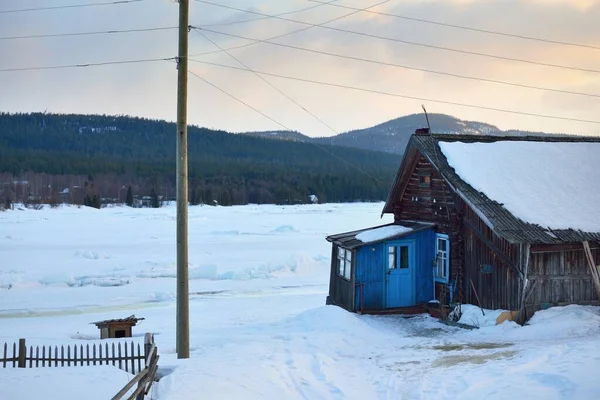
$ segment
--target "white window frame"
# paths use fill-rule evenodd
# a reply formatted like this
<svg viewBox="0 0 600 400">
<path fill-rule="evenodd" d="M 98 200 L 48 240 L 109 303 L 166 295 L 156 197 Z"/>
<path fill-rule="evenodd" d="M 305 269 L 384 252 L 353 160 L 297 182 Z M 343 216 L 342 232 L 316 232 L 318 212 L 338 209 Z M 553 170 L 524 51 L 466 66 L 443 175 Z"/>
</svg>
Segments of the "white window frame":
<svg viewBox="0 0 600 400">
<path fill-rule="evenodd" d="M 337 260 L 337 275 L 347 280 L 351 280 L 352 260 L 352 251 L 344 248 L 338 245 Z"/>
<path fill-rule="evenodd" d="M 445 234 L 436 234 L 435 253 L 435 264 L 434 273 L 436 282 L 449 283 L 450 250 L 450 243 L 449 236 Z M 445 241 L 445 250 L 440 249 L 440 241 Z"/>
</svg>

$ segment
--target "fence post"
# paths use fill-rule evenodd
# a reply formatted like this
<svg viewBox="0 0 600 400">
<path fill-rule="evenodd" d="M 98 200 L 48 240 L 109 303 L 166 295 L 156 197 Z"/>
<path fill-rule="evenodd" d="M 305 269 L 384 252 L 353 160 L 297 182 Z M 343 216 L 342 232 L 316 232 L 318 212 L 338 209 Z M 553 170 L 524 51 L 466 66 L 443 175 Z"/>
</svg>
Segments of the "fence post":
<svg viewBox="0 0 600 400">
<path fill-rule="evenodd" d="M 145 360 L 147 360 L 149 355 L 150 350 L 154 341 L 153 334 L 148 332 L 145 335 L 144 344 L 144 348 Z"/>
<path fill-rule="evenodd" d="M 26 366 L 26 340 L 23 338 L 19 338 L 19 343 L 18 365 L 19 368 L 25 368 Z"/>
<path fill-rule="evenodd" d="M 150 367 L 146 363 L 151 350 L 154 339 L 152 333 L 146 332 L 144 340 L 144 363 L 146 364 L 144 368 Z M 144 400 L 145 394 L 143 389 L 137 396 L 135 400 Z M 138 388 L 146 385 L 146 377 L 138 382 Z M 148 371 L 145 373 L 149 373 L 149 369 Z"/>
</svg>

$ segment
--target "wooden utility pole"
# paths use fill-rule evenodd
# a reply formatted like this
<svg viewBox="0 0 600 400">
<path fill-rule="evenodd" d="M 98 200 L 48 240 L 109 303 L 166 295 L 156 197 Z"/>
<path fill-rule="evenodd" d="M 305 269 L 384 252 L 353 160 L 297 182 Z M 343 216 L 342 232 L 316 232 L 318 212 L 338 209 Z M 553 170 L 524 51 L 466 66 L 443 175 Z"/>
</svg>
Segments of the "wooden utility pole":
<svg viewBox="0 0 600 400">
<path fill-rule="evenodd" d="M 176 349 L 178 358 L 189 358 L 189 299 L 188 276 L 188 172 L 187 119 L 187 91 L 188 69 L 188 36 L 189 14 L 189 0 L 179 0 L 179 42 L 177 63 L 178 69 L 177 114 L 177 233 L 177 306 Z"/>
</svg>

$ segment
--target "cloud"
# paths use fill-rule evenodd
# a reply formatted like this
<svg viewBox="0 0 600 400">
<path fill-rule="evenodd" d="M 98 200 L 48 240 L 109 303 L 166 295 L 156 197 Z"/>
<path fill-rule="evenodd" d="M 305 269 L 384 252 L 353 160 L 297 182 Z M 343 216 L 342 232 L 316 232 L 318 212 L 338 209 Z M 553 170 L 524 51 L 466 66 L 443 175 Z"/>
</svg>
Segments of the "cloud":
<svg viewBox="0 0 600 400">
<path fill-rule="evenodd" d="M 230 51 L 252 69 L 429 99 L 584 119 L 597 119 L 600 110 L 599 99 L 540 91 L 450 77 L 292 50 L 262 43 Z M 172 63 L 161 62 L 103 67 L 16 73 L 0 73 L 0 111 L 44 111 L 128 114 L 175 120 L 176 71 Z M 403 65 L 535 86 L 600 94 L 600 75 L 433 49 L 314 27 L 276 40 L 280 43 Z M 507 0 L 502 2 L 457 0 L 412 0 L 389 3 L 376 9 L 385 12 L 484 29 L 600 46 L 600 3 L 593 0 Z M 331 23 L 334 27 L 425 44 L 600 70 L 600 51 L 480 33 L 361 12 Z M 0 41 L 0 54 L 11 54 L 0 59 L 0 68 L 176 56 L 177 31 L 158 32 L 15 41 Z M 421 101 L 266 77 L 271 82 L 339 132 L 369 126 L 401 115 L 419 112 Z M 39 13 L 24 13 L 13 18 L 0 15 L 3 35 L 13 35 L 169 26 L 177 25 L 177 5 L 166 0 L 142 6 L 135 4 Z M 213 83 L 287 126 L 313 136 L 328 136 L 334 133 L 251 73 L 191 63 L 190 68 Z M 190 75 L 189 119 L 194 124 L 235 131 L 281 128 L 272 122 Z M 453 114 L 464 119 L 479 120 L 508 128 L 597 134 L 600 129 L 597 125 L 523 116 L 425 101 L 429 111 Z M 301 24 L 262 18 L 258 21 L 209 28 L 252 38 L 264 39 L 307 27 Z M 228 23 L 260 17 L 193 2 L 190 23 Z M 304 1 L 259 1 L 231 3 L 220 0 L 225 4 L 271 14 L 303 9 L 315 4 Z M 314 24 L 353 12 L 327 5 L 285 16 Z M 217 49 L 195 32 L 190 32 L 190 53 L 198 53 Z M 207 32 L 209 37 L 224 47 L 239 46 L 253 42 Z M 237 62 L 223 52 L 197 58 L 237 66 Z M 353 0 L 342 3 L 361 8 L 379 1 Z M 32 0 L 30 6 L 43 5 L 43 0 Z"/>
</svg>

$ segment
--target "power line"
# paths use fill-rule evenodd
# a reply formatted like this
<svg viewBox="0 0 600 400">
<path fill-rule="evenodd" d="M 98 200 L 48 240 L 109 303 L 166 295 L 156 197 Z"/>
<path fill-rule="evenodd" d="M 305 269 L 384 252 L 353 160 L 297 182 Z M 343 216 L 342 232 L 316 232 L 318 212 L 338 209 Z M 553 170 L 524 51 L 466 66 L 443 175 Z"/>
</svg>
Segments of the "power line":
<svg viewBox="0 0 600 400">
<path fill-rule="evenodd" d="M 243 36 L 220 32 L 208 29 L 191 27 L 196 30 L 198 29 L 217 34 L 254 41 L 256 43 L 262 43 L 269 44 L 280 47 L 333 57 L 357 61 L 384 66 L 412 70 L 463 79 L 485 82 L 504 85 L 529 89 L 590 97 L 600 98 L 600 95 L 588 93 L 557 89 L 537 86 L 498 80 L 485 78 L 476 77 L 446 72 L 423 68 L 409 66 L 395 63 L 380 61 L 353 56 L 349 56 L 335 53 L 296 46 L 278 43 L 267 40 L 254 39 Z"/>
<path fill-rule="evenodd" d="M 300 108 L 329 129 L 336 134 L 340 133 L 321 118 L 316 115 L 280 89 L 274 85 L 261 75 L 257 74 L 249 67 L 239 59 L 203 33 L 199 29 L 194 29 L 196 33 L 202 36 L 206 40 L 210 42 L 249 71 L 254 73 L 254 75 L 260 79 L 283 96 Z M 337 20 L 357 13 L 363 10 L 359 9 L 359 10 L 343 16 L 338 17 L 333 20 Z M 388 2 L 391 0 L 385 0 L 366 8 L 371 8 Z M 307 28 L 304 28 L 304 30 L 312 28 L 311 26 Z M 332 20 L 323 23 L 321 24 L 332 22 Z"/>
<path fill-rule="evenodd" d="M 387 13 L 368 10 L 363 10 L 363 11 L 371 14 L 392 17 L 416 22 L 429 24 L 464 30 L 495 35 L 527 40 L 547 43 L 592 49 L 596 50 L 600 50 L 600 47 L 592 45 L 571 42 L 555 40 L 537 37 L 523 35 L 491 30 L 476 28 L 462 25 L 446 23 L 414 17 L 409 17 L 404 15 Z M 317 0 L 308 0 L 308 1 L 324 5 L 328 5 L 339 8 L 355 10 L 360 10 L 354 7 L 336 4 L 331 4 Z"/>
<path fill-rule="evenodd" d="M 265 78 L 259 74 L 255 72 L 244 63 L 230 53 L 226 51 L 218 44 L 209 38 L 198 30 L 194 30 L 199 34 L 214 45 L 223 51 L 224 51 L 232 58 L 241 65 L 248 71 L 252 73 L 272 88 L 292 102 L 335 133 L 338 134 L 340 133 L 324 121 L 313 113 L 307 109 L 270 82 Z"/>
<path fill-rule="evenodd" d="M 258 21 L 268 19 L 272 17 L 266 15 L 265 17 L 251 18 L 252 19 L 234 21 L 218 23 L 213 23 L 203 24 L 197 25 L 204 27 L 227 26 L 246 23 Z M 307 11 L 326 5 L 331 5 L 340 0 L 331 0 L 327 2 L 319 2 L 319 4 L 292 11 L 285 12 L 274 15 L 279 16 L 294 14 L 303 12 Z"/>
<path fill-rule="evenodd" d="M 291 35 L 301 32 L 306 31 L 315 27 L 331 23 L 348 17 L 356 14 L 360 11 L 354 11 L 328 20 L 314 26 L 310 26 L 302 28 L 278 35 L 266 39 L 264 39 L 268 41 L 277 39 Z M 228 51 L 235 50 L 248 47 L 257 44 L 256 40 L 255 42 L 249 43 L 243 45 L 231 47 L 224 49 Z M 385 0 L 360 10 L 367 10 L 373 8 L 391 1 L 392 0 Z M 219 53 L 223 52 L 220 50 L 213 51 L 194 54 L 190 56 L 199 56 Z"/>
<path fill-rule="evenodd" d="M 589 69 L 563 65 L 540 62 L 530 60 L 508 57 L 491 54 L 465 50 L 416 42 L 400 39 L 383 36 L 350 30 L 314 24 L 288 18 L 271 16 L 273 18 L 305 25 L 317 27 L 328 30 L 356 35 L 381 40 L 428 48 L 432 49 L 471 55 L 496 59 L 507 61 L 518 62 L 533 65 L 538 65 L 548 67 L 572 70 L 583 72 L 596 73 L 600 73 L 600 70 Z M 263 16 L 267 16 L 267 14 L 246 10 L 202 0 L 194 0 L 197 2 L 234 10 Z"/>
<path fill-rule="evenodd" d="M 30 8 L 22 9 L 4 10 L 0 10 L 0 14 L 16 13 L 38 11 L 42 11 L 63 9 L 74 8 L 90 7 L 97 6 L 114 5 L 129 4 L 144 1 L 146 0 L 119 0 L 117 1 L 100 2 L 94 3 L 89 3 L 70 5 L 54 6 L 46 7 Z"/>
<path fill-rule="evenodd" d="M 296 81 L 326 86 L 347 89 L 369 93 L 421 101 L 471 108 L 480 109 L 490 111 L 520 115 L 543 118 L 594 124 L 600 124 L 599 120 L 591 120 L 581 119 L 551 115 L 533 113 L 471 104 L 434 99 L 400 94 L 346 85 L 295 77 L 255 70 L 258 74 Z M 189 61 L 198 63 L 248 72 L 247 70 L 243 68 L 208 62 L 190 59 Z"/>
<path fill-rule="evenodd" d="M 141 59 L 131 60 L 111 61 L 91 63 L 69 64 L 63 65 L 45 66 L 35 67 L 13 68 L 0 69 L 0 73 L 5 72 L 15 72 L 28 71 L 49 70 L 64 69 L 75 68 L 81 68 L 99 66 L 142 63 L 173 60 L 177 57 L 169 57 L 167 58 L 157 58 Z"/>
<path fill-rule="evenodd" d="M 247 107 L 263 116 L 284 129 L 291 132 L 291 129 L 276 120 L 242 100 L 214 84 L 197 74 L 192 71 L 187 71 L 192 75 L 226 95 L 235 100 L 239 102 Z M 243 71 L 245 69 L 239 68 Z"/>
<path fill-rule="evenodd" d="M 48 38 L 60 37 L 83 36 L 109 34 L 133 33 L 142 32 L 161 31 L 178 29 L 174 26 L 172 27 L 166 27 L 148 28 L 134 29 L 116 30 L 98 31 L 80 32 L 68 33 L 46 34 L 33 35 L 0 37 L 0 40 L 16 40 L 25 39 Z"/>
<path fill-rule="evenodd" d="M 214 84 L 197 74 L 191 71 L 187 71 L 191 74 L 224 94 L 237 101 L 283 128 L 287 131 L 292 132 L 292 130 L 283 124 L 247 103 Z M 333 157 L 346 164 L 352 168 L 360 172 L 369 177 L 378 183 L 380 181 L 372 175 L 358 167 L 340 157 L 333 153 L 323 148 L 315 143 L 309 141 L 308 143 L 318 148 L 329 155 Z M 239 69 L 244 71 L 251 72 L 250 70 L 239 68 Z"/>
</svg>

